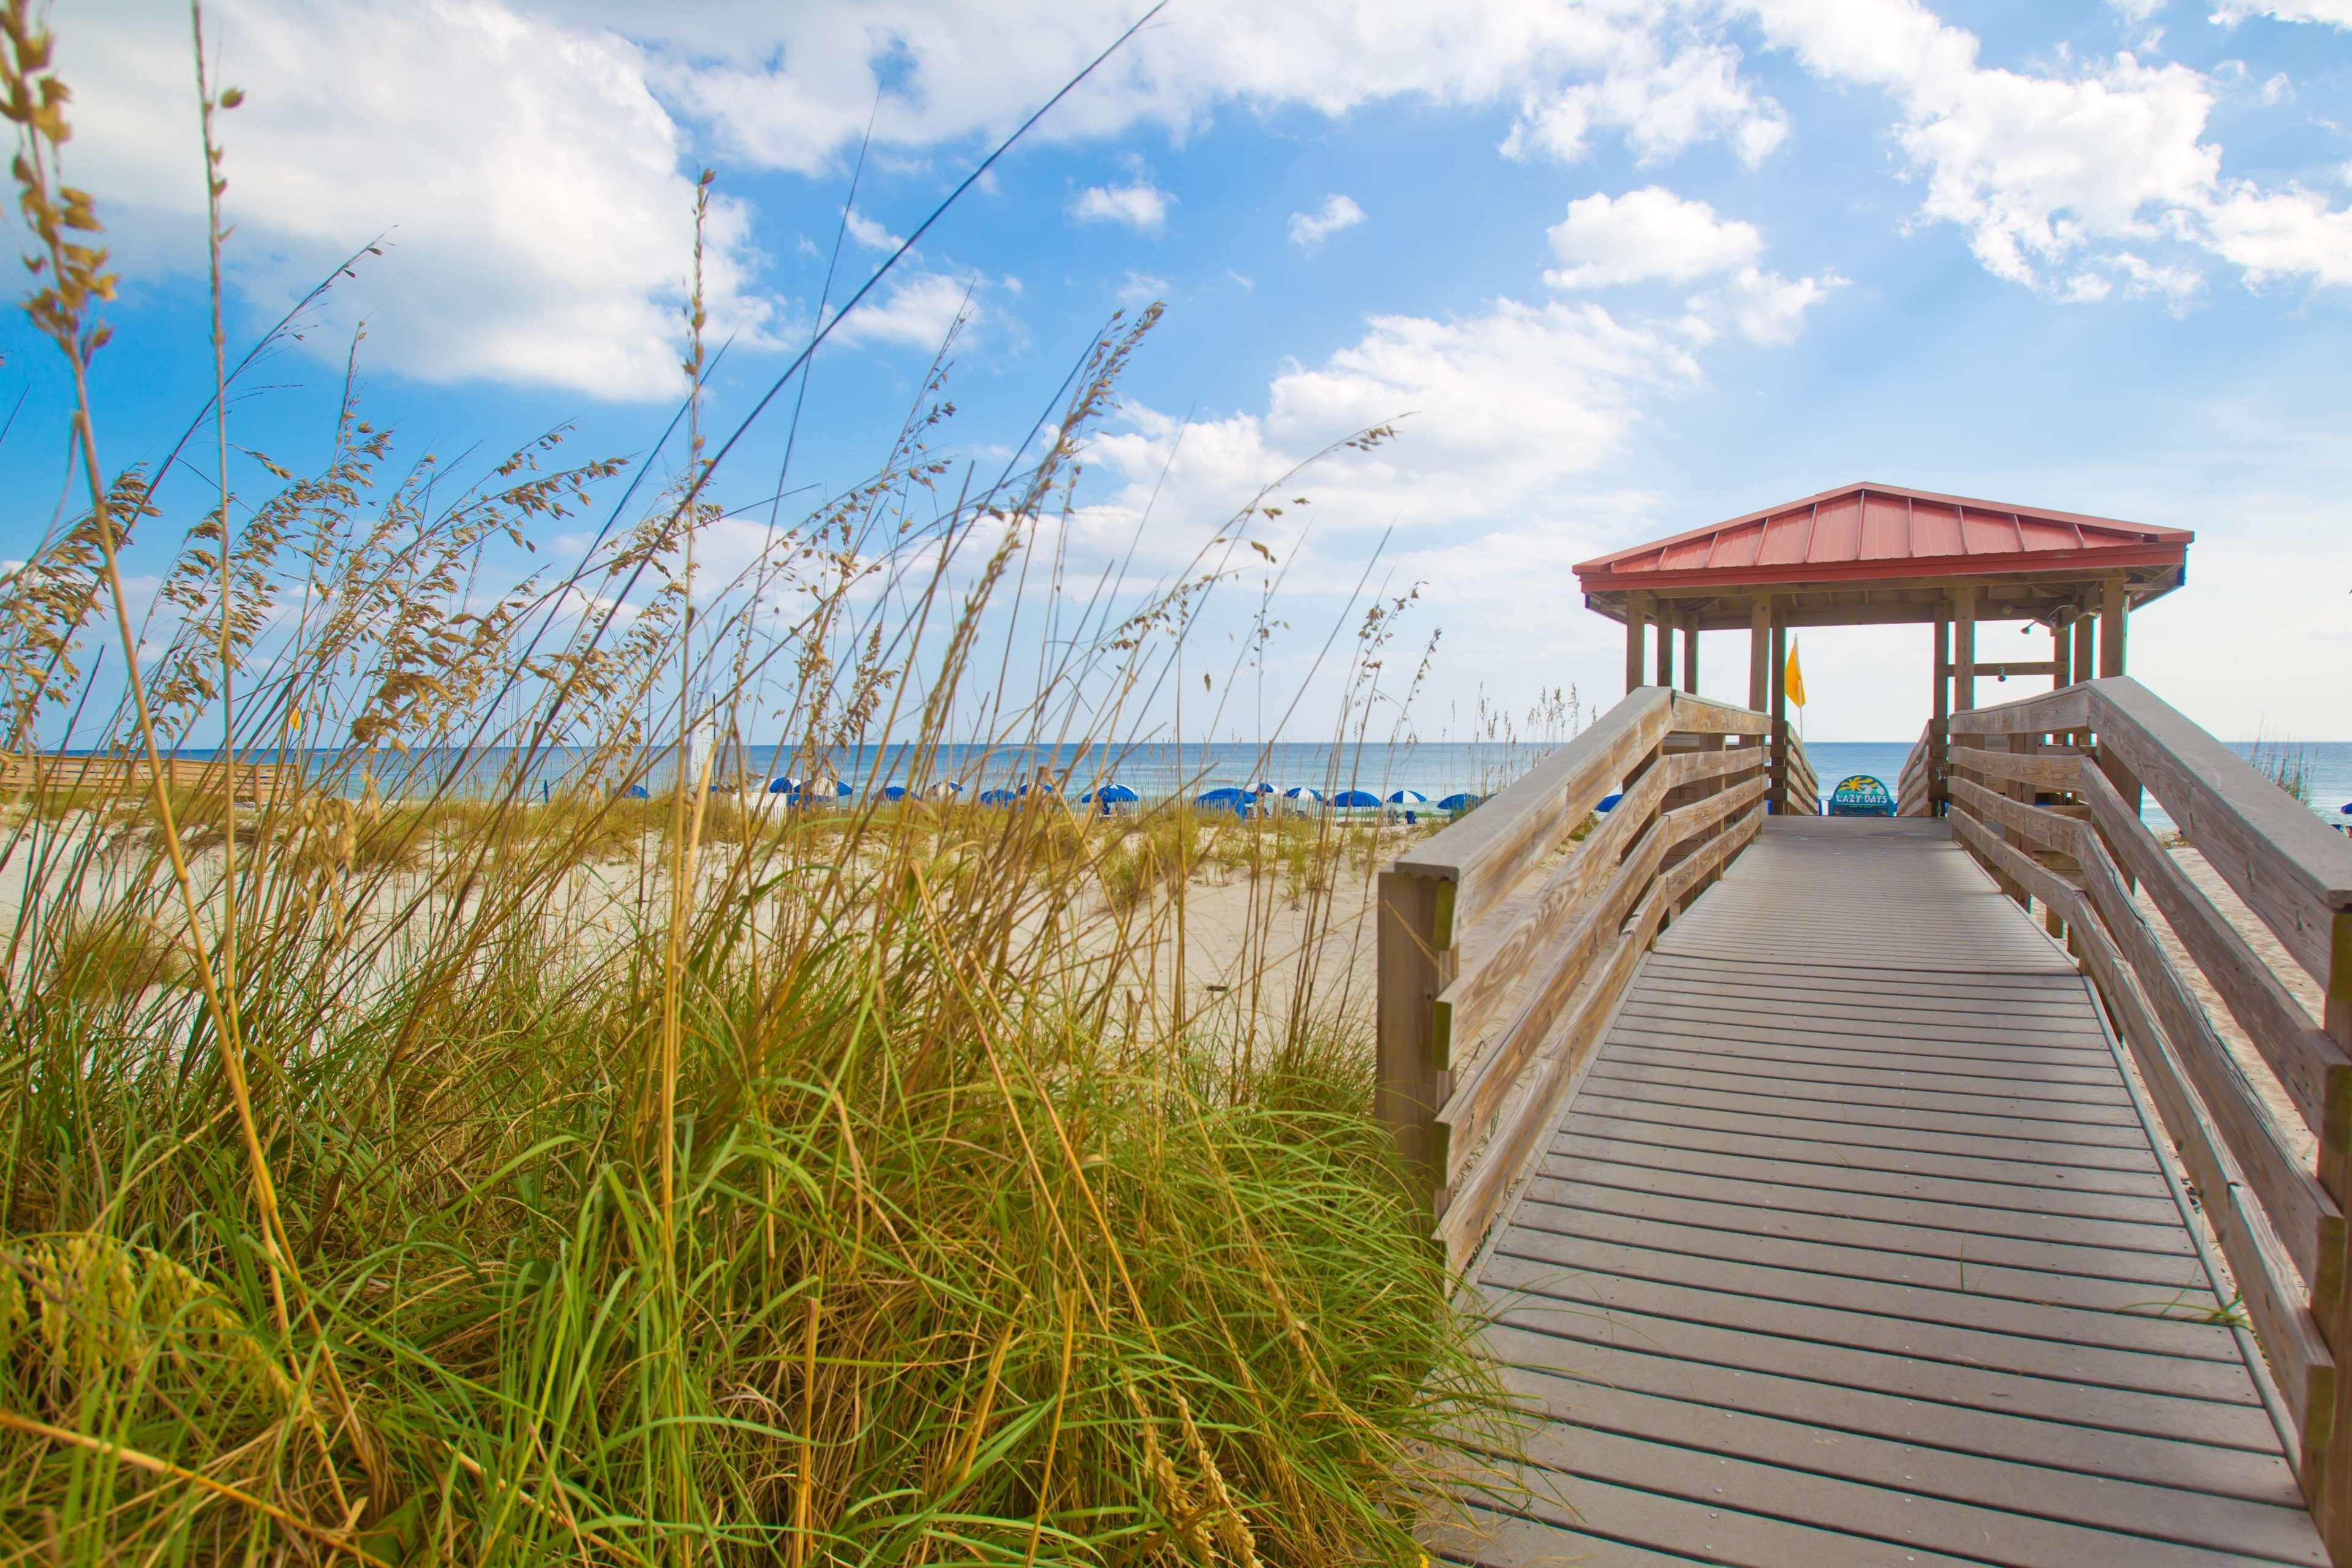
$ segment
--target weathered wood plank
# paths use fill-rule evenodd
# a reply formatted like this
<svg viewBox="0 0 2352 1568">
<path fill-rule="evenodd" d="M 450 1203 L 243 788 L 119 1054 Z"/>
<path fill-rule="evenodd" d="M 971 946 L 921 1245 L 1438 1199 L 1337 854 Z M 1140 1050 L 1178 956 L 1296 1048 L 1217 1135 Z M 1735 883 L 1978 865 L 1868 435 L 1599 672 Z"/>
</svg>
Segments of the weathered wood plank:
<svg viewBox="0 0 2352 1568">
<path fill-rule="evenodd" d="M 1978 866 L 2053 895 L 2103 938 L 2096 896 L 2113 864 L 2090 860 L 2091 894 L 2026 854 L 2087 843 L 2085 822 L 2051 812 L 2021 844 L 2002 836 L 2020 825 L 1981 799 L 1959 802 L 1953 826 L 1776 821 L 1683 916 L 1633 980 L 1570 1104 L 1550 1112 L 1524 1189 L 1478 1271 L 1489 1345 L 1513 1365 L 1506 1377 L 1554 1419 L 1534 1440 L 1557 1485 L 1523 1512 L 1633 1500 L 1636 1513 L 1576 1522 L 1589 1539 L 1728 1562 L 1774 1561 L 1748 1523 L 1775 1514 L 1822 1531 L 1793 1561 L 1877 1563 L 1950 1551 L 1981 1563 L 2323 1561 L 2244 1334 L 2223 1322 L 2215 1283 L 2084 980 Z M 1740 1533 L 1690 1535 L 1688 1514 L 1651 1517 L 1664 1501 L 1685 1501 L 1741 1526 Z M 2216 1209 L 2253 1202 L 2221 1184 L 2207 1198 Z M 1636 913 L 1654 915 L 1664 877 Z M 1683 1534 L 1644 1536 L 1662 1519 Z"/>
<path fill-rule="evenodd" d="M 2102 1562 L 2207 1568 L 2221 1563 L 2290 1563 L 2325 1568 L 2326 1557 L 2308 1520 L 2294 1510 L 2129 1484 L 2087 1487 L 2079 1474 L 1857 1436 L 1825 1446 L 1817 1428 L 1776 1418 L 1515 1370 L 1507 1381 L 1546 1414 L 1609 1435 L 1599 1453 L 1566 1437 L 1533 1447 L 1530 1455 L 1619 1480 L 1646 1479 L 1649 1465 L 1663 1459 L 1680 1474 L 1665 1485 L 1681 1495 L 1719 1506 L 1778 1511 L 1880 1539 L 1892 1562 L 1923 1546 L 2039 1568 L 2074 1568 Z"/>
<path fill-rule="evenodd" d="M 1720 1293 L 1839 1308 L 1887 1319 L 1948 1324 L 2073 1344 L 2105 1346 L 2231 1368 L 2252 1398 L 2252 1384 L 2232 1336 L 2220 1325 L 2009 1299 L 1954 1289 L 1857 1279 L 1653 1247 L 1605 1244 L 1579 1237 L 1515 1228 L 1504 1237 L 1495 1258 L 1520 1259 L 1542 1279 L 1591 1273 L 1621 1274 Z"/>
<path fill-rule="evenodd" d="M 1658 688 L 1643 688 L 1631 694 L 1582 732 L 1466 816 L 1399 858 L 1397 870 L 1456 884 L 1453 918 L 1465 926 L 1475 921 L 1496 903 L 1663 739 L 1672 725 L 1672 694 Z"/>
<path fill-rule="evenodd" d="M 2172 1286 L 2007 1264 L 1964 1263 L 1955 1258 L 1750 1231 L 1730 1233 L 1717 1227 L 1532 1204 L 1523 1205 L 1505 1239 L 1514 1252 L 1536 1245 L 1527 1237 L 1546 1235 L 1575 1237 L 1611 1246 L 1644 1246 L 1709 1258 L 1810 1272 L 1828 1278 L 1869 1280 L 2026 1302 L 2209 1324 L 2222 1306 L 2204 1280 Z"/>
<path fill-rule="evenodd" d="M 2036 1378 L 1998 1369 L 1937 1363 L 1847 1345 L 1752 1333 L 1644 1313 L 1598 1313 L 1572 1304 L 1539 1305 L 1517 1297 L 1493 1300 L 1488 1310 L 1502 1323 L 1573 1342 L 1648 1347 L 1687 1362 L 1709 1364 L 1733 1373 L 1762 1372 L 1895 1394 L 1978 1410 L 2001 1411 L 2128 1432 L 2260 1451 L 2277 1440 L 2267 1416 L 2258 1406 L 2224 1405 Z M 1584 1428 L 1575 1435 L 1580 1443 L 1594 1435 Z"/>
<path fill-rule="evenodd" d="M 1521 914 L 1487 953 L 1438 997 L 1440 1035 L 1454 1054 L 1478 1043 L 1493 1016 L 1527 976 L 1540 949 L 1559 940 L 1562 922 L 1599 895 L 1624 860 L 1627 852 L 1651 826 L 1683 759 L 1667 757 L 1652 765 L 1626 792 L 1618 805 L 1565 861 L 1547 877 Z"/>
<path fill-rule="evenodd" d="M 2013 753 L 1970 746 L 1953 745 L 1948 749 L 1949 763 L 1956 774 L 1963 770 L 1986 777 L 2029 784 L 2053 792 L 2071 792 L 2078 787 L 2082 769 L 2080 758 L 2064 752 Z"/>
<path fill-rule="evenodd" d="M 2074 686 L 1990 708 L 1975 709 L 1953 715 L 1948 727 L 1956 733 L 1988 734 L 2044 733 L 2084 729 L 2091 725 L 2091 699 L 2088 687 Z"/>
<path fill-rule="evenodd" d="M 2101 836 L 2122 867 L 2145 887 L 2173 931 L 2272 1069 L 2315 1135 L 2325 1126 L 2326 1104 L 2352 1105 L 2352 1062 L 2256 955 L 2233 924 L 2217 910 L 2102 776 L 2086 773 L 2082 794 Z"/>
<path fill-rule="evenodd" d="M 2341 1289 L 2346 1232 L 2342 1213 L 2289 1147 L 2275 1119 L 2178 974 L 2097 837 L 2084 828 L 2084 862 L 2086 891 L 2158 1019 L 2209 1119 L 2225 1143 L 2320 1308 Z"/>
<path fill-rule="evenodd" d="M 2075 819 L 2043 810 L 1998 794 L 1965 777 L 1956 777 L 1949 782 L 1955 798 L 1977 816 L 2014 831 L 2037 847 L 2063 854 L 2073 855 L 2079 824 Z"/>
<path fill-rule="evenodd" d="M 1628 1193 L 1669 1195 L 1704 1202 L 1735 1203 L 1782 1213 L 1821 1215 L 1878 1223 L 1914 1226 L 2187 1258 L 2196 1257 L 2195 1247 L 2174 1213 L 2168 1224 L 2091 1218 L 2041 1209 L 1990 1206 L 1963 1199 L 1835 1190 L 1780 1180 L 1780 1173 L 1735 1177 L 1714 1174 L 1701 1176 L 1616 1162 L 1575 1163 L 1553 1147 L 1538 1171 L 1548 1178 L 1616 1188 Z"/>
<path fill-rule="evenodd" d="M 2121 1034 L 2200 1193 L 2205 1215 L 2214 1228 L 2296 1426 L 2305 1455 L 2326 1447 L 2336 1367 L 2304 1299 L 2303 1284 L 2285 1248 L 2201 1105 L 2173 1048 L 2089 903 L 2069 890 L 2056 906 L 2073 926 L 2089 968 L 2116 1015 Z"/>
<path fill-rule="evenodd" d="M 2142 786 L 2152 792 L 2189 839 L 2308 971 L 2325 984 L 2328 973 L 2334 910 L 2352 910 L 2352 840 L 2333 831 L 2210 736 L 2132 679 L 2116 678 L 2091 684 L 2098 698 L 2100 742 L 2115 751 Z"/>
<path fill-rule="evenodd" d="M 1580 1111 L 1570 1130 L 1674 1149 L 1730 1152 L 1752 1152 L 1760 1157 L 1840 1168 L 1857 1168 L 1908 1174 L 1951 1174 L 2015 1186 L 2032 1186 L 2160 1196 L 2167 1191 L 2160 1177 L 2151 1173 L 2084 1168 L 2030 1160 L 1978 1155 L 1966 1156 L 1872 1146 L 1858 1146 L 1753 1129 L 1742 1135 L 1707 1128 L 1664 1124 L 1649 1120 L 1611 1117 Z"/>
<path fill-rule="evenodd" d="M 1618 1165 L 1685 1176 L 1695 1182 L 1753 1182 L 1814 1188 L 1831 1195 L 1885 1195 L 2043 1215 L 2072 1216 L 2179 1228 L 2181 1215 L 2168 1191 L 2132 1195 L 2095 1191 L 2015 1185 L 1943 1174 L 1886 1172 L 1864 1168 L 1812 1165 L 1712 1151 L 1675 1152 L 1568 1131 L 1555 1139 L 1550 1150 L 1564 1164 L 1553 1173 L 1571 1176 L 1583 1168 Z M 1667 1191 L 1672 1184 L 1653 1184 Z"/>
<path fill-rule="evenodd" d="M 1778 1063 L 1697 1058 L 1634 1050 L 1617 1036 L 1607 1062 L 1595 1066 L 1594 1079 L 1620 1079 L 1632 1083 L 1707 1090 L 1728 1097 L 1794 1100 L 1859 1108 L 1944 1111 L 2031 1123 L 2041 1129 L 2096 1128 L 2105 1135 L 2119 1130 L 2132 1138 L 2146 1141 L 2132 1106 L 2126 1101 L 2098 1099 L 2030 1098 L 2014 1095 L 2000 1083 L 1965 1091 L 1921 1089 L 1876 1082 L 1855 1082 L 1844 1075 L 1827 1072 L 1790 1074 L 1776 1070 Z"/>
<path fill-rule="evenodd" d="M 1438 1233 L 1454 1267 L 1465 1263 L 1495 1219 L 1502 1199 L 1534 1151 L 1558 1121 L 1559 1104 L 1623 992 L 1675 892 L 1674 883 L 1683 878 L 1688 886 L 1737 854 L 1756 833 L 1760 818 L 1752 813 L 1738 819 L 1654 887 L 1634 911 L 1607 958 L 1591 965 L 1581 994 L 1562 1016 L 1517 1114 L 1496 1129 L 1475 1156 L 1441 1215 Z"/>
<path fill-rule="evenodd" d="M 1543 1335 L 1500 1328 L 1493 1332 L 1495 1352 L 1507 1364 L 1548 1375 L 1804 1423 L 1827 1434 L 1853 1433 L 1924 1447 L 1924 1463 L 1944 1454 L 1995 1458 L 2057 1470 L 2070 1479 L 2076 1491 L 2075 1508 L 2094 1507 L 2105 1480 L 2176 1489 L 2189 1506 L 2217 1507 L 2226 1518 L 2228 1501 L 2297 1511 L 2300 1499 L 2291 1472 L 2276 1456 L 2159 1439 L 1945 1405 L 1932 1405 L 1871 1391 L 1749 1372 L 1733 1383 L 1711 1368 L 1689 1367 L 1631 1348 L 1580 1345 L 1570 1368 L 1545 1367 L 1542 1359 L 1553 1347 Z"/>
</svg>

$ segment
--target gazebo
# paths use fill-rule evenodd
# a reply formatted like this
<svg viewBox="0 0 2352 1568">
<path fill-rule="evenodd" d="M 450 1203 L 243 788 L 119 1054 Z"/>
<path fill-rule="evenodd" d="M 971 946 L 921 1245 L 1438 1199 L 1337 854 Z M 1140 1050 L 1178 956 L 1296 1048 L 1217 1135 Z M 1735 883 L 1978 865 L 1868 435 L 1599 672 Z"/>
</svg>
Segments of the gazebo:
<svg viewBox="0 0 2352 1568">
<path fill-rule="evenodd" d="M 1654 626 L 1654 683 L 1675 686 L 1674 633 L 1682 633 L 1681 686 L 1696 693 L 1702 631 L 1746 629 L 1751 641 L 1748 706 L 1773 717 L 1774 797 L 1783 795 L 1786 638 L 1790 627 L 1914 623 L 1933 624 L 1933 743 L 1940 750 L 1948 713 L 1974 708 L 1977 678 L 2050 676 L 2054 686 L 2124 672 L 2128 614 L 2183 584 L 2191 531 L 1865 482 L 1852 484 L 1587 561 L 1575 566 L 1588 607 L 1624 624 L 1627 690 L 1644 683 L 1646 632 Z M 2047 660 L 1979 662 L 1974 631 L 1978 621 L 2030 620 L 2048 626 L 2053 640 Z"/>
</svg>

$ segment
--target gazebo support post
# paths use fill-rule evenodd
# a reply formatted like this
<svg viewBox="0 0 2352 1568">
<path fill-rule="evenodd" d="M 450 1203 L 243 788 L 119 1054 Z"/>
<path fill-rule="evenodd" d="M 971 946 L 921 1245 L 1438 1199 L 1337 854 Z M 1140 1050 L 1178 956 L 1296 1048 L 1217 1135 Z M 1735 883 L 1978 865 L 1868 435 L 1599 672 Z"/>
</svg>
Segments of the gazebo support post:
<svg viewBox="0 0 2352 1568">
<path fill-rule="evenodd" d="M 2126 579 L 2116 575 L 2102 584 L 2099 645 L 2099 674 L 2102 679 L 2124 675 L 2126 671 L 2126 632 L 2128 609 Z M 2105 742 L 2097 745 L 2097 764 L 2129 808 L 2136 813 L 2140 809 L 2144 795 L 2138 780 Z M 2136 888 L 2137 879 L 2126 876 L 2126 886 Z"/>
<path fill-rule="evenodd" d="M 1942 816 L 1948 797 L 1947 774 L 1950 694 L 1951 621 L 1938 617 L 1934 623 L 1934 638 L 1931 662 L 1934 674 L 1931 729 L 1929 735 L 1929 816 Z"/>
<path fill-rule="evenodd" d="M 2116 576 L 2103 585 L 2100 620 L 2099 674 L 2103 679 L 2126 674 L 2126 641 L 2127 605 L 2125 580 Z"/>
<path fill-rule="evenodd" d="M 2069 685 L 2070 645 L 2070 624 L 2073 615 L 2072 610 L 2062 610 L 2053 615 L 2052 622 L 2053 650 L 2052 657 L 2053 691 Z"/>
<path fill-rule="evenodd" d="M 1682 661 L 1683 665 L 1683 689 L 1696 696 L 1699 689 L 1699 668 L 1698 658 L 1700 626 L 1698 610 L 1693 609 L 1686 613 L 1683 626 Z"/>
<path fill-rule="evenodd" d="M 2095 617 L 2089 604 L 2085 602 L 2077 605 L 2074 613 L 2074 649 L 2073 661 L 2074 681 L 2082 682 L 2094 679 L 2095 669 Z"/>
<path fill-rule="evenodd" d="M 1661 602 L 1654 617 L 1656 627 L 1654 652 L 1654 685 L 1670 689 L 1674 687 L 1674 651 L 1673 645 L 1675 624 L 1667 604 Z"/>
<path fill-rule="evenodd" d="M 1770 625 L 1770 709 L 1772 749 L 1769 801 L 1774 814 L 1788 814 L 1788 795 L 1786 660 L 1786 625 L 1776 607 Z"/>
<path fill-rule="evenodd" d="M 1642 685 L 1643 674 L 1643 651 L 1645 595 L 1628 595 L 1624 606 L 1625 647 L 1625 675 L 1626 691 L 1628 696 Z"/>
<path fill-rule="evenodd" d="M 1975 698 L 1975 632 L 1977 585 L 1970 583 L 1955 588 L 1955 640 L 1952 707 L 1955 711 L 1970 711 L 1978 706 Z"/>
<path fill-rule="evenodd" d="M 1771 595 L 1759 594 L 1751 600 L 1749 671 L 1747 706 L 1753 711 L 1763 712 L 1769 700 Z"/>
</svg>

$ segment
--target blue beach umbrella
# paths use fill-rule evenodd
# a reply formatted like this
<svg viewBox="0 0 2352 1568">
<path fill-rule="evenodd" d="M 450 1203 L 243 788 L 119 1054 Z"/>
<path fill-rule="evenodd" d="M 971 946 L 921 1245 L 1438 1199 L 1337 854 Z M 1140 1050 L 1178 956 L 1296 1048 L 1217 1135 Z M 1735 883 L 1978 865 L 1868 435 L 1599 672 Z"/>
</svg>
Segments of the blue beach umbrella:
<svg viewBox="0 0 2352 1568">
<path fill-rule="evenodd" d="M 1381 804 L 1378 796 L 1362 789 L 1349 789 L 1331 797 L 1330 805 L 1343 808 L 1363 808 L 1377 807 Z"/>
<path fill-rule="evenodd" d="M 1114 782 L 1102 785 L 1099 790 L 1090 790 L 1079 797 L 1079 804 L 1093 804 L 1097 802 L 1106 805 L 1135 803 L 1140 799 L 1138 792 L 1124 784 Z"/>
<path fill-rule="evenodd" d="M 1319 791 L 1308 786 L 1300 785 L 1291 787 L 1281 792 L 1284 798 L 1295 801 L 1321 803 L 1325 798 Z"/>
<path fill-rule="evenodd" d="M 998 788 L 982 792 L 978 797 L 978 803 L 984 805 L 1010 805 L 1016 803 L 1019 797 L 1015 792 L 1009 789 Z"/>
<path fill-rule="evenodd" d="M 855 792 L 851 784 L 845 780 L 840 780 L 835 782 L 835 793 L 837 797 L 848 797 L 853 795 Z"/>
<path fill-rule="evenodd" d="M 642 783 L 630 787 L 628 792 L 629 798 L 639 799 L 650 799 L 649 788 Z"/>
<path fill-rule="evenodd" d="M 770 783 L 767 793 L 774 795 L 798 795 L 802 786 L 802 780 L 789 776 L 778 776 Z"/>
<path fill-rule="evenodd" d="M 1252 787 L 1251 794 L 1259 796 L 1270 795 L 1279 793 L 1275 785 L 1268 782 L 1262 781 Z"/>
<path fill-rule="evenodd" d="M 908 786 L 902 784 L 893 782 L 885 784 L 882 791 L 884 798 L 887 801 L 896 802 L 904 800 L 908 793 Z"/>
<path fill-rule="evenodd" d="M 1387 797 L 1389 805 L 1428 805 L 1428 797 L 1417 791 L 1407 789 L 1399 789 Z"/>
<path fill-rule="evenodd" d="M 1196 799 L 1196 804 L 1203 805 L 1230 805 L 1248 800 L 1249 796 L 1246 791 L 1235 786 L 1221 786 L 1202 793 Z"/>
<path fill-rule="evenodd" d="M 1451 812 L 1465 811 L 1479 804 L 1484 797 L 1464 792 L 1458 792 L 1442 798 L 1437 804 L 1439 810 Z"/>
<path fill-rule="evenodd" d="M 1594 809 L 1601 813 L 1607 813 L 1613 809 L 1622 799 L 1622 793 L 1608 795 L 1599 802 Z"/>
</svg>

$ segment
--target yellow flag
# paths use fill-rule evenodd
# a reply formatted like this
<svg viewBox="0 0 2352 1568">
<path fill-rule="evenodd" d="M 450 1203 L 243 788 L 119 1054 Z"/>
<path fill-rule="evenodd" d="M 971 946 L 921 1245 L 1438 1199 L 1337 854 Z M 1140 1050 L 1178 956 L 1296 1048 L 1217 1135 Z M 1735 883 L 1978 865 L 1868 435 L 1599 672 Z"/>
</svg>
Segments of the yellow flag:
<svg viewBox="0 0 2352 1568">
<path fill-rule="evenodd" d="M 1800 660 L 1798 645 L 1792 641 L 1787 660 L 1784 675 L 1784 683 L 1787 700 L 1800 708 L 1806 705 L 1805 690 Z"/>
</svg>

